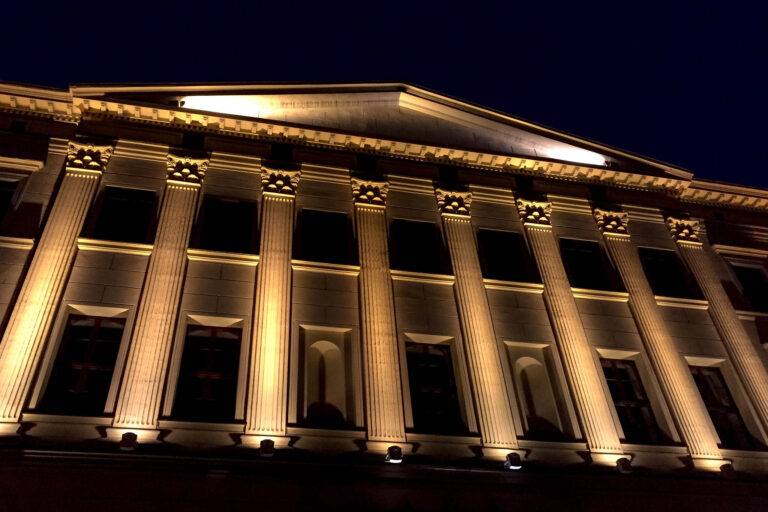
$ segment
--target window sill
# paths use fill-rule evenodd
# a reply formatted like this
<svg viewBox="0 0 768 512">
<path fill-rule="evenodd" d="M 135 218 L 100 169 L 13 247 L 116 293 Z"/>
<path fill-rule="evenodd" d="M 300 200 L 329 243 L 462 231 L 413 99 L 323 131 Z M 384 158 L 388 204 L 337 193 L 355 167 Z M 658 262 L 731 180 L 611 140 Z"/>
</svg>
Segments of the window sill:
<svg viewBox="0 0 768 512">
<path fill-rule="evenodd" d="M 145 256 L 149 256 L 153 249 L 153 245 L 128 242 L 124 242 L 84 238 L 77 238 L 77 246 L 79 250 L 83 250 L 104 252 L 129 254 Z"/>
<path fill-rule="evenodd" d="M 540 283 L 526 282 L 506 281 L 484 278 L 483 281 L 486 289 L 495 290 L 511 291 L 538 294 L 542 294 L 544 289 L 544 285 Z"/>
<path fill-rule="evenodd" d="M 400 270 L 390 269 L 390 274 L 393 280 L 399 281 L 424 282 L 429 282 L 439 284 L 453 284 L 455 281 L 455 276 L 443 274 L 435 274 Z"/>
<path fill-rule="evenodd" d="M 197 249 L 187 248 L 187 257 L 189 261 L 198 261 L 216 263 L 236 264 L 250 266 L 257 266 L 259 259 L 259 255 L 254 254 L 225 252 L 203 249 Z"/>
</svg>

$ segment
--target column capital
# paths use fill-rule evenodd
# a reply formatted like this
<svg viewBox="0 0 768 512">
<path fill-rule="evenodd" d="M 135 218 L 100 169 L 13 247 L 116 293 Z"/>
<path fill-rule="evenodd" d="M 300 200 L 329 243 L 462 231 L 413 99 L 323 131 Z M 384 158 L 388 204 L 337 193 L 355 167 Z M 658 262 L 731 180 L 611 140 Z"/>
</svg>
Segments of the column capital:
<svg viewBox="0 0 768 512">
<path fill-rule="evenodd" d="M 604 210 L 596 207 L 593 212 L 598 228 L 603 235 L 622 236 L 629 236 L 628 229 L 629 216 L 627 212 Z"/>
<path fill-rule="evenodd" d="M 167 180 L 174 181 L 197 184 L 202 184 L 208 167 L 209 159 L 195 159 L 188 157 L 179 156 L 169 153 L 167 156 Z"/>
<path fill-rule="evenodd" d="M 676 242 L 691 243 L 701 243 L 699 237 L 700 226 L 697 220 L 682 219 L 673 217 L 668 217 L 666 220 L 666 224 Z"/>
<path fill-rule="evenodd" d="M 263 192 L 291 196 L 295 196 L 300 176 L 300 171 L 292 171 L 276 169 L 272 169 L 262 166 L 261 172 Z"/>
<path fill-rule="evenodd" d="M 351 178 L 351 183 L 354 203 L 364 205 L 375 205 L 384 206 L 388 192 L 389 183 L 384 181 L 380 182 L 377 181 L 363 180 L 356 178 Z"/>
<path fill-rule="evenodd" d="M 466 216 L 470 216 L 470 210 L 472 197 L 470 192 L 466 192 L 454 191 L 437 188 L 435 191 L 438 208 L 442 214 L 446 214 Z"/>
<path fill-rule="evenodd" d="M 80 170 L 82 169 L 102 173 L 114 151 L 114 147 L 110 145 L 97 146 L 89 143 L 79 143 L 71 141 L 68 144 L 68 148 L 66 166 L 67 168 Z"/>
<path fill-rule="evenodd" d="M 543 202 L 521 199 L 517 199 L 516 202 L 517 208 L 524 225 L 551 226 L 550 216 L 552 210 L 552 206 L 550 202 Z"/>
</svg>

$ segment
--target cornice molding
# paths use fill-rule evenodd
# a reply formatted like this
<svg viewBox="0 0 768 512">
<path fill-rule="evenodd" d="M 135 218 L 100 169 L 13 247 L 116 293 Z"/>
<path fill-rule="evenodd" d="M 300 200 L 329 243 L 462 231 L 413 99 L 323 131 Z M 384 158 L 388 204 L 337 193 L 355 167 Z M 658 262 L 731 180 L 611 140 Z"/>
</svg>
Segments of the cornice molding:
<svg viewBox="0 0 768 512">
<path fill-rule="evenodd" d="M 584 215 L 592 215 L 593 213 L 589 200 L 582 198 L 552 194 L 548 194 L 547 197 L 552 206 L 552 210 L 560 212 Z"/>
<path fill-rule="evenodd" d="M 351 182 L 353 200 L 354 204 L 384 206 L 386 202 L 386 198 L 389 190 L 389 183 L 382 181 L 376 181 L 362 180 L 352 177 Z"/>
<path fill-rule="evenodd" d="M 40 160 L 8 157 L 0 155 L 0 171 L 7 170 L 12 171 L 16 171 L 27 174 L 33 173 L 39 170 L 44 166 L 44 162 Z"/>
<path fill-rule="evenodd" d="M 301 168 L 301 174 L 302 180 L 307 179 L 329 183 L 347 185 L 350 183 L 350 176 L 349 169 L 344 168 L 311 163 L 302 163 Z"/>
<path fill-rule="evenodd" d="M 228 133 L 268 140 L 287 140 L 311 146 L 350 150 L 361 150 L 395 158 L 452 164 L 506 173 L 519 173 L 543 176 L 554 179 L 598 183 L 624 188 L 661 191 L 676 197 L 681 201 L 734 208 L 768 211 L 768 191 L 734 185 L 720 184 L 692 180 L 690 173 L 662 164 L 649 162 L 670 176 L 651 176 L 613 169 L 533 158 L 510 156 L 352 135 L 324 130 L 296 127 L 278 123 L 170 109 L 74 96 L 88 93 L 88 88 L 74 88 L 69 91 L 51 91 L 41 88 L 3 84 L 0 88 L 0 109 L 48 117 L 65 122 L 77 123 L 84 113 L 163 125 L 186 125 L 207 131 Z M 581 143 L 597 149 L 603 146 L 578 139 Z M 516 124 L 530 125 L 517 119 Z M 609 148 L 611 152 L 619 154 L 619 150 Z M 640 158 L 629 154 L 628 158 Z M 169 86 L 174 91 L 178 86 Z"/>
<path fill-rule="evenodd" d="M 250 174 L 261 174 L 262 158 L 245 155 L 213 151 L 209 161 L 209 170 L 217 169 L 235 172 L 240 172 Z"/>
<path fill-rule="evenodd" d="M 108 162 L 114 151 L 114 147 L 110 145 L 96 146 L 89 143 L 81 143 L 70 141 L 68 146 L 66 167 L 72 169 L 84 169 L 90 171 L 96 171 L 103 172 L 106 167 Z"/>
<path fill-rule="evenodd" d="M 516 203 L 519 215 L 524 224 L 527 224 L 541 226 L 551 226 L 551 218 L 552 206 L 550 202 L 543 202 L 521 199 L 517 199 Z"/>
<path fill-rule="evenodd" d="M 170 181 L 175 181 L 187 183 L 202 184 L 209 164 L 209 159 L 194 159 L 189 157 L 170 154 L 167 155 L 167 179 Z"/>
<path fill-rule="evenodd" d="M 263 191 L 267 193 L 279 194 L 289 196 L 295 196 L 300 177 L 300 171 L 292 171 L 272 169 L 262 166 L 262 183 Z"/>
<path fill-rule="evenodd" d="M 507 189 L 481 186 L 475 185 L 470 185 L 469 187 L 475 201 L 500 204 L 510 206 L 515 206 L 515 199 L 511 191 Z"/>
<path fill-rule="evenodd" d="M 628 229 L 629 215 L 625 212 L 604 210 L 599 208 L 595 208 L 594 215 L 598 228 L 602 234 L 606 235 L 621 236 L 629 236 Z"/>
<path fill-rule="evenodd" d="M 471 192 L 464 192 L 454 191 L 437 188 L 435 194 L 439 211 L 443 214 L 465 216 L 469 217 L 471 214 L 471 208 L 472 196 Z"/>
<path fill-rule="evenodd" d="M 162 162 L 167 161 L 167 158 L 169 149 L 168 145 L 151 143 L 133 140 L 123 139 L 119 139 L 115 147 L 114 157 L 128 158 L 133 159 L 155 162 Z"/>
</svg>

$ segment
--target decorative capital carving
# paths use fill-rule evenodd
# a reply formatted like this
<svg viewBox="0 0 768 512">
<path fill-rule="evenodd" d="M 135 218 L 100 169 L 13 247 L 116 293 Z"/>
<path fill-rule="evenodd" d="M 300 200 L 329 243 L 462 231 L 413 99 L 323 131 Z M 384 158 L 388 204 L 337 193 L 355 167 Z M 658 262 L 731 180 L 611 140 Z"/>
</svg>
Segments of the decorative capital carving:
<svg viewBox="0 0 768 512">
<path fill-rule="evenodd" d="M 369 181 L 352 178 L 351 181 L 354 202 L 360 204 L 384 205 L 385 203 L 389 185 L 387 182 L 381 182 Z"/>
<path fill-rule="evenodd" d="M 300 176 L 300 171 L 295 171 L 279 170 L 262 167 L 262 184 L 264 192 L 268 192 L 287 195 L 295 195 Z"/>
<path fill-rule="evenodd" d="M 96 146 L 92 144 L 81 144 L 74 142 L 69 142 L 68 147 L 67 162 L 66 166 L 71 168 L 84 169 L 95 171 L 103 171 L 112 155 L 114 149 L 111 145 L 100 146 Z"/>
<path fill-rule="evenodd" d="M 699 235 L 700 226 L 698 221 L 694 220 L 682 219 L 672 217 L 668 217 L 666 221 L 667 226 L 674 239 L 679 242 L 700 242 Z"/>
<path fill-rule="evenodd" d="M 604 210 L 597 208 L 593 211 L 600 232 L 604 234 L 628 235 L 628 229 L 627 229 L 629 218 L 628 214 L 625 212 Z"/>
<path fill-rule="evenodd" d="M 438 207 L 441 213 L 449 214 L 470 216 L 471 198 L 471 192 L 459 192 L 440 189 L 435 190 Z"/>
<path fill-rule="evenodd" d="M 195 159 L 168 154 L 167 159 L 167 178 L 171 180 L 201 184 L 205 176 L 209 162 L 207 159 Z"/>
<path fill-rule="evenodd" d="M 517 199 L 516 204 L 521 218 L 524 223 L 543 225 L 547 226 L 551 225 L 550 218 L 552 207 L 550 202 L 541 202 L 521 199 Z"/>
</svg>

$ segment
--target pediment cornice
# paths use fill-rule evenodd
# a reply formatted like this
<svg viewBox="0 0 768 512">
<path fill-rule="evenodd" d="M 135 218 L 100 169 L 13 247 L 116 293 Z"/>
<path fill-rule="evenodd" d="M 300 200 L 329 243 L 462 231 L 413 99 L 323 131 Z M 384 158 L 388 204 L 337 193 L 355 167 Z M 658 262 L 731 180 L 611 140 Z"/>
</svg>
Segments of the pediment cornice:
<svg viewBox="0 0 768 512">
<path fill-rule="evenodd" d="M 661 165 L 665 175 L 655 176 L 619 169 L 520 156 L 497 154 L 358 135 L 336 131 L 242 117 L 187 111 L 182 108 L 165 108 L 155 105 L 72 95 L 89 91 L 81 87 L 66 91 L 58 91 L 22 85 L 0 84 L 0 110 L 19 112 L 29 115 L 42 116 L 63 122 L 78 123 L 84 115 L 100 116 L 166 126 L 177 126 L 215 133 L 230 134 L 268 141 L 279 141 L 330 149 L 363 152 L 392 158 L 412 160 L 435 164 L 448 164 L 503 173 L 524 174 L 562 180 L 600 184 L 616 187 L 665 193 L 684 202 L 723 207 L 768 211 L 768 191 L 735 185 L 710 183 L 692 179 L 690 173 Z"/>
</svg>

